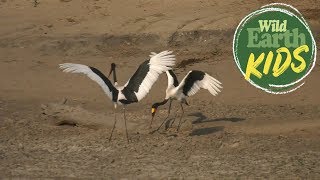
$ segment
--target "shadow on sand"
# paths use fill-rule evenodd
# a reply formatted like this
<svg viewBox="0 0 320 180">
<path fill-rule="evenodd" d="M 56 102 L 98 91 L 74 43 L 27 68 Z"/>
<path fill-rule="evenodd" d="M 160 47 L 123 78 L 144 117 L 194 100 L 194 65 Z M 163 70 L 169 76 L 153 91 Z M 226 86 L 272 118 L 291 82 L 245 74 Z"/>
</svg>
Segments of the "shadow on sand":
<svg viewBox="0 0 320 180">
<path fill-rule="evenodd" d="M 193 130 L 189 135 L 192 136 L 197 136 L 206 135 L 214 133 L 221 131 L 225 130 L 224 129 L 224 126 L 218 126 L 214 127 L 202 128 Z"/>
<path fill-rule="evenodd" d="M 192 122 L 193 124 L 204 123 L 211 122 L 226 121 L 235 122 L 244 121 L 245 119 L 245 118 L 229 117 L 219 118 L 213 119 L 209 119 L 204 115 L 200 112 L 195 112 L 197 113 L 192 113 L 187 116 L 193 116 L 197 118 Z"/>
</svg>

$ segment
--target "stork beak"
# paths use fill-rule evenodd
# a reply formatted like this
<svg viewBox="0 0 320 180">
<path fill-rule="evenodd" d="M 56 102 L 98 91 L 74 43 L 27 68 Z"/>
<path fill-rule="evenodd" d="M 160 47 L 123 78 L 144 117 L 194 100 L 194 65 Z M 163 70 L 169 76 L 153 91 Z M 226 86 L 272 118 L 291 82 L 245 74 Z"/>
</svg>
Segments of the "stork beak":
<svg viewBox="0 0 320 180">
<path fill-rule="evenodd" d="M 115 64 L 113 62 L 111 65 L 110 71 L 108 77 L 109 78 L 111 74 L 114 70 L 115 68 Z"/>
<path fill-rule="evenodd" d="M 152 128 L 152 124 L 154 117 L 154 115 L 152 115 L 152 118 L 149 126 L 150 130 Z"/>
<path fill-rule="evenodd" d="M 157 108 L 152 108 L 151 113 L 152 111 L 152 118 L 149 126 L 150 130 L 152 127 L 152 123 L 155 115 L 156 109 Z"/>
</svg>

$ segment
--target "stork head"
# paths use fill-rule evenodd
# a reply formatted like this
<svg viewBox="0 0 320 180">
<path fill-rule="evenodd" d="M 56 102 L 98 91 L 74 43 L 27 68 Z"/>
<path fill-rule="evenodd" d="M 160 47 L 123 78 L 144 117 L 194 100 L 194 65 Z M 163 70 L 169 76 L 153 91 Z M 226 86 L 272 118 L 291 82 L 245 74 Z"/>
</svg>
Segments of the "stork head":
<svg viewBox="0 0 320 180">
<path fill-rule="evenodd" d="M 153 118 L 156 112 L 158 107 L 160 104 L 158 103 L 154 103 L 152 106 L 151 112 L 152 116 L 152 118 Z"/>
<path fill-rule="evenodd" d="M 152 127 L 152 123 L 156 112 L 159 105 L 159 103 L 154 103 L 152 106 L 151 112 L 152 116 L 151 121 L 149 127 L 150 129 Z"/>
<path fill-rule="evenodd" d="M 118 83 L 117 82 L 116 69 L 115 70 L 116 66 L 115 63 L 111 63 L 111 68 L 109 73 L 108 78 L 110 77 L 111 73 L 113 73 L 113 77 L 114 85 L 118 86 L 117 85 Z"/>
<path fill-rule="evenodd" d="M 158 102 L 153 104 L 152 107 L 151 111 L 152 117 L 150 124 L 150 128 L 151 128 L 154 117 L 157 111 L 157 108 L 162 105 L 163 105 L 168 102 L 169 99 L 165 99 L 161 102 Z"/>
</svg>

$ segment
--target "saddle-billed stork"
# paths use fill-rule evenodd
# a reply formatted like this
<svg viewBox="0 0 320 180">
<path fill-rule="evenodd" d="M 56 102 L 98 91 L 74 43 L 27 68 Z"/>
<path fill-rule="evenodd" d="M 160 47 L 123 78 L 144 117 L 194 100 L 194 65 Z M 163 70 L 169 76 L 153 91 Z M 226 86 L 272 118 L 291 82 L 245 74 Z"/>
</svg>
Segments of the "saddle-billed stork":
<svg viewBox="0 0 320 180">
<path fill-rule="evenodd" d="M 126 111 L 126 105 L 138 102 L 147 95 L 152 86 L 156 81 L 158 79 L 159 75 L 171 69 L 175 64 L 175 55 L 172 54 L 172 51 L 164 51 L 157 54 L 153 53 L 150 55 L 150 59 L 143 62 L 138 68 L 131 78 L 127 82 L 124 86 L 118 86 L 116 75 L 116 67 L 114 63 L 111 64 L 111 69 L 109 75 L 113 72 L 114 86 L 110 81 L 102 72 L 97 69 L 93 67 L 80 64 L 68 63 L 64 63 L 59 65 L 61 69 L 65 72 L 72 73 L 81 73 L 86 75 L 92 80 L 99 84 L 102 89 L 107 96 L 111 99 L 114 104 L 114 122 L 109 141 L 111 140 L 116 124 L 117 120 L 116 115 L 116 109 L 118 105 L 123 105 L 123 112 L 125 124 L 127 141 L 129 142 L 126 120 L 125 109 Z"/>
<path fill-rule="evenodd" d="M 181 125 L 181 121 L 184 113 L 183 104 L 189 105 L 186 100 L 186 98 L 195 94 L 202 88 L 208 90 L 212 95 L 216 96 L 222 89 L 221 82 L 204 72 L 195 70 L 189 71 L 182 81 L 179 83 L 175 74 L 172 70 L 168 70 L 166 73 L 168 80 L 168 86 L 166 90 L 166 95 L 165 99 L 161 102 L 154 103 L 152 106 L 152 118 L 150 124 L 150 128 L 152 127 L 152 123 L 156 112 L 158 107 L 165 104 L 169 101 L 169 107 L 167 116 L 161 124 L 154 132 L 159 130 L 165 122 L 169 116 L 171 108 L 171 104 L 174 99 L 179 101 L 182 112 L 177 129 L 178 132 Z M 171 126 L 174 122 L 175 118 L 171 124 Z"/>
</svg>

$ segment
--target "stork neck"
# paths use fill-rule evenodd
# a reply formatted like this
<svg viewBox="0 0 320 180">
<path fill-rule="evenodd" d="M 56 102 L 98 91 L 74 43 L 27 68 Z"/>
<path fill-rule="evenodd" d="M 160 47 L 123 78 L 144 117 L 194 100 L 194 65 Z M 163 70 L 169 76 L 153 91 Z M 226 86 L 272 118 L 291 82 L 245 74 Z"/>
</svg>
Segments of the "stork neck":
<svg viewBox="0 0 320 180">
<path fill-rule="evenodd" d="M 163 105 L 166 104 L 169 99 L 165 99 L 161 102 L 159 102 L 159 105 Z"/>
<path fill-rule="evenodd" d="M 116 73 L 116 69 L 114 67 L 113 72 L 114 84 L 118 84 L 117 81 Z"/>
<path fill-rule="evenodd" d="M 155 106 L 158 107 L 163 105 L 167 103 L 169 99 L 165 99 L 161 102 L 154 103 Z"/>
</svg>

